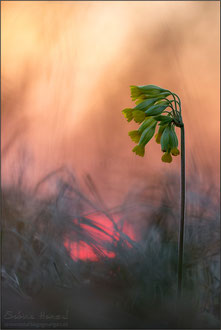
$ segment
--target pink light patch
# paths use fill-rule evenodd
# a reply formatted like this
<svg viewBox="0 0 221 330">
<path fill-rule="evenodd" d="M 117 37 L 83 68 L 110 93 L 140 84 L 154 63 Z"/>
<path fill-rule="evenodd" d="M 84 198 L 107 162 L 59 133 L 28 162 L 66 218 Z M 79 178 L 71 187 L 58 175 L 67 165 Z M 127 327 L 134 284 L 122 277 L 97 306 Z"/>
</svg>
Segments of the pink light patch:
<svg viewBox="0 0 221 330">
<path fill-rule="evenodd" d="M 112 222 L 109 218 L 102 214 L 92 214 L 89 216 L 85 217 L 86 219 L 93 220 L 95 225 L 103 230 L 103 232 L 87 224 L 82 223 L 80 226 L 91 234 L 94 239 L 102 243 L 113 243 L 115 239 L 115 241 L 119 240 L 119 233 L 115 230 Z M 64 245 L 69 252 L 72 259 L 76 261 L 77 260 L 85 260 L 98 261 L 99 257 L 98 256 L 92 247 L 85 242 L 81 240 L 77 242 L 71 242 L 70 240 L 66 240 Z M 130 224 L 124 224 L 123 228 L 120 230 L 130 238 L 130 239 L 135 240 L 134 230 Z M 115 253 L 104 248 L 101 248 L 101 250 L 98 250 L 98 253 L 109 258 L 115 258 Z M 115 223 L 118 223 L 120 217 L 115 215 L 113 219 Z"/>
</svg>

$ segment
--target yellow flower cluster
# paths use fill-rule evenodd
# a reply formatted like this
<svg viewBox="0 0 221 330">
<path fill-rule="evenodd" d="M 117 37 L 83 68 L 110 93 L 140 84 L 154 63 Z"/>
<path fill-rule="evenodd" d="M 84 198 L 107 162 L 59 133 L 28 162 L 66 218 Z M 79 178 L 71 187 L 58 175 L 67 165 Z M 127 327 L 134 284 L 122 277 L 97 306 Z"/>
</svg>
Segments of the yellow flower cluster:
<svg viewBox="0 0 221 330">
<path fill-rule="evenodd" d="M 128 133 L 134 143 L 138 143 L 132 150 L 137 155 L 143 157 L 145 153 L 145 146 L 153 137 L 158 123 L 158 131 L 155 135 L 155 139 L 156 143 L 161 144 L 161 149 L 164 153 L 162 157 L 162 161 L 168 163 L 172 163 L 172 155 L 175 156 L 179 155 L 178 145 L 178 141 L 175 130 L 175 122 L 173 117 L 174 111 L 172 105 L 172 101 L 166 98 L 173 93 L 169 91 L 153 85 L 148 85 L 144 86 L 131 86 L 131 98 L 137 105 L 133 108 L 127 108 L 122 111 L 128 122 L 133 120 L 137 123 L 141 124 L 139 128 Z M 166 111 L 167 108 L 171 108 L 173 111 Z"/>
</svg>

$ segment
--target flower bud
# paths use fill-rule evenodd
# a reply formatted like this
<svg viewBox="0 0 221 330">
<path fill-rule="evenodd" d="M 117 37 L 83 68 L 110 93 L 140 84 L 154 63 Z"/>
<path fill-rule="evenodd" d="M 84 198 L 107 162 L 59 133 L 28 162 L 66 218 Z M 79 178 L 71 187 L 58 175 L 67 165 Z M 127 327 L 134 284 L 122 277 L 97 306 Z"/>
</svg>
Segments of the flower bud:
<svg viewBox="0 0 221 330">
<path fill-rule="evenodd" d="M 161 114 L 168 106 L 167 102 L 166 104 L 162 105 L 157 105 L 157 104 L 152 106 L 145 111 L 145 114 L 149 116 L 156 116 Z"/>
<path fill-rule="evenodd" d="M 162 134 L 160 142 L 161 144 L 161 150 L 164 151 L 168 151 L 168 150 L 170 146 L 169 141 L 170 143 L 170 127 L 168 126 L 166 126 Z"/>
<path fill-rule="evenodd" d="M 177 136 L 175 132 L 175 130 L 173 126 L 170 126 L 169 137 L 169 144 L 171 149 L 176 148 L 178 145 L 178 140 Z"/>
<path fill-rule="evenodd" d="M 138 104 L 137 105 L 134 109 L 135 110 L 144 110 L 142 111 L 146 110 L 145 111 L 153 105 L 158 99 L 159 98 L 150 98 L 152 99 L 148 99 L 144 100 Z"/>
</svg>

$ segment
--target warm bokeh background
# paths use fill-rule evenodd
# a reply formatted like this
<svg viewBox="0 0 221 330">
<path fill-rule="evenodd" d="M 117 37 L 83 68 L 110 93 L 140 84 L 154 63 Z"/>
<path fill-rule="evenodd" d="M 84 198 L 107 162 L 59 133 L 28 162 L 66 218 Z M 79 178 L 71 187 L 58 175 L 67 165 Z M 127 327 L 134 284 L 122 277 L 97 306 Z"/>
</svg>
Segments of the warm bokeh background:
<svg viewBox="0 0 221 330">
<path fill-rule="evenodd" d="M 146 183 L 163 172 L 179 171 L 180 157 L 176 158 L 171 165 L 162 163 L 160 147 L 154 141 L 149 145 L 145 159 L 136 156 L 131 151 L 133 144 L 126 133 L 137 125 L 127 123 L 121 112 L 123 108 L 131 106 L 129 85 L 155 84 L 176 92 L 182 100 L 183 116 L 186 127 L 187 174 L 198 176 L 200 181 L 206 185 L 218 185 L 219 175 L 219 147 L 220 33 L 219 2 L 215 1 L 108 1 L 84 2 L 23 1 L 1 1 L 1 43 L 2 54 L 1 58 L 2 108 L 2 180 L 3 184 L 14 180 L 20 168 L 25 167 L 25 174 L 28 184 L 34 183 L 44 174 L 65 164 L 74 171 L 79 178 L 83 178 L 86 173 L 90 173 L 109 205 L 120 203 L 131 186 L 142 183 L 144 176 Z"/>
</svg>

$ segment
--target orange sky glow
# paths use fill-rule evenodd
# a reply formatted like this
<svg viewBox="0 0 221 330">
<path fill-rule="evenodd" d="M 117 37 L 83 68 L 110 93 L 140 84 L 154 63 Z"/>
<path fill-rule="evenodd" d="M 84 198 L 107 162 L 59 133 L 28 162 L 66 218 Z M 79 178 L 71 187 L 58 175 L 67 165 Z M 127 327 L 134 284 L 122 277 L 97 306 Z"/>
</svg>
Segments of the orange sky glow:
<svg viewBox="0 0 221 330">
<path fill-rule="evenodd" d="M 46 173 L 64 164 L 72 169 L 80 179 L 89 172 L 110 207 L 122 201 L 131 186 L 141 184 L 142 178 L 153 178 L 161 173 L 179 172 L 180 164 L 179 156 L 169 165 L 161 162 L 161 151 L 154 141 L 148 145 L 145 159 L 140 159 L 131 152 L 133 145 L 128 136 L 128 131 L 137 125 L 127 123 L 122 115 L 121 110 L 131 105 L 129 85 L 155 84 L 175 92 L 181 97 L 186 134 L 187 173 L 197 174 L 201 181 L 210 185 L 218 184 L 219 175 L 220 69 L 220 20 L 219 15 L 220 3 L 214 1 L 51 1 L 1 1 L 1 27 L 2 137 L 2 184 L 8 184 L 23 165 L 26 170 L 26 179 L 29 185 L 33 185 Z"/>
</svg>

